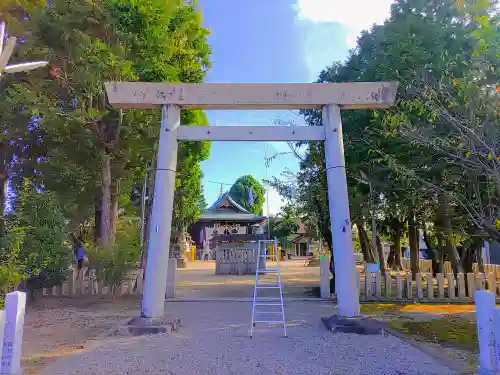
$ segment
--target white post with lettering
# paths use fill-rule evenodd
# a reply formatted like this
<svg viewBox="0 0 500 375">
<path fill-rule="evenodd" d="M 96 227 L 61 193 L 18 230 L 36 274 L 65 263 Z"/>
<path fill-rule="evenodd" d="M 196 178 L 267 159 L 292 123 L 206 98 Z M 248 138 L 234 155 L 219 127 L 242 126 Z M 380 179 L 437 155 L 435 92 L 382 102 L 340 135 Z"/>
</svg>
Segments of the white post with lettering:
<svg viewBox="0 0 500 375">
<path fill-rule="evenodd" d="M 357 276 L 349 210 L 349 206 L 343 142 L 340 106 L 331 104 L 323 107 L 322 119 L 325 130 L 325 144 L 324 142 L 329 207 L 333 248 L 335 265 L 335 281 L 339 315 L 345 317 L 355 317 L 360 315 L 359 294 L 357 288 Z"/>
<path fill-rule="evenodd" d="M 21 360 L 24 322 L 26 303 L 26 293 L 17 291 L 16 292 L 8 293 L 5 300 L 5 323 L 2 352 L 2 358 L 0 374 L 4 374 L 21 375 Z"/>
<path fill-rule="evenodd" d="M 475 299 L 479 349 L 479 366 L 477 375 L 492 375 L 496 374 L 495 355 L 494 351 L 495 347 L 493 328 L 493 320 L 495 305 L 495 294 L 485 290 L 479 290 L 474 293 Z"/>
</svg>

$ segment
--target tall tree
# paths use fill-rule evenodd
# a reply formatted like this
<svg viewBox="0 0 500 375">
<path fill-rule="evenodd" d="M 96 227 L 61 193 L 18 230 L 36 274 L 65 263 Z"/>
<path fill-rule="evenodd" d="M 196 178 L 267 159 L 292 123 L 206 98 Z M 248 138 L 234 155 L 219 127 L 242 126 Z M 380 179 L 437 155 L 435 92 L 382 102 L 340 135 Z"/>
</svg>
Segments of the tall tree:
<svg viewBox="0 0 500 375">
<path fill-rule="evenodd" d="M 209 66 L 210 49 L 206 41 L 208 30 L 202 27 L 201 15 L 194 1 L 170 0 L 137 1 L 103 0 L 89 2 L 82 0 L 39 2 L 34 4 L 13 0 L 0 10 L 10 12 L 11 18 L 30 25 L 19 30 L 28 30 L 22 54 L 43 54 L 49 58 L 51 64 L 49 76 L 31 76 L 24 82 L 15 83 L 12 87 L 22 93 L 24 107 L 40 114 L 38 125 L 43 133 L 43 144 L 52 151 L 40 160 L 38 182 L 47 189 L 57 191 L 75 225 L 88 216 L 89 212 L 96 209 L 95 230 L 103 246 L 112 242 L 121 198 L 130 194 L 131 187 L 140 181 L 150 163 L 153 147 L 157 140 L 160 120 L 160 111 L 133 110 L 119 111 L 111 109 L 106 101 L 103 82 L 111 80 L 134 80 L 168 82 L 200 82 Z M 186 143 L 181 144 L 180 151 L 177 186 L 185 185 L 176 196 L 176 214 L 182 217 L 182 226 L 196 215 L 196 208 L 201 197 L 199 162 L 208 157 L 209 143 Z M 184 123 L 206 124 L 206 119 L 201 112 L 183 110 L 182 119 Z"/>
<path fill-rule="evenodd" d="M 252 176 L 246 175 L 237 179 L 230 189 L 229 194 L 236 202 L 249 211 L 258 215 L 262 215 L 263 211 L 263 207 L 265 200 L 265 188 Z"/>
</svg>

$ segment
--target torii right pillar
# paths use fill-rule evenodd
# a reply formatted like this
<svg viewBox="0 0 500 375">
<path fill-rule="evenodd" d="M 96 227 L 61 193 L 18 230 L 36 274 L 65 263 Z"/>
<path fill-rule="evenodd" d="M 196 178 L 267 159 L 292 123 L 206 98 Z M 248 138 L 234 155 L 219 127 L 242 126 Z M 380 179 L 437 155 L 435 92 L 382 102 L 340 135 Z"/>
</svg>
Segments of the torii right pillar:
<svg viewBox="0 0 500 375">
<path fill-rule="evenodd" d="M 350 218 L 346 171 L 345 164 L 340 107 L 332 104 L 323 106 L 322 120 L 325 130 L 325 154 L 329 207 L 333 249 L 329 249 L 334 252 L 335 284 L 338 306 L 338 315 L 345 317 L 355 317 L 360 314 L 359 293 L 357 282 L 356 268 Z"/>
</svg>

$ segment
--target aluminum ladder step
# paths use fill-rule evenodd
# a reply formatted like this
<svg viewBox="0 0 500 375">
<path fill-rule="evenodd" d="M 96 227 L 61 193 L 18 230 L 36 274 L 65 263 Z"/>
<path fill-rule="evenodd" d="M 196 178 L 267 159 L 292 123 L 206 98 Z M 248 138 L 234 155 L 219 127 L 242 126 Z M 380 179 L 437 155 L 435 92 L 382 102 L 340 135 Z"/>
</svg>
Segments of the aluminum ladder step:
<svg viewBox="0 0 500 375">
<path fill-rule="evenodd" d="M 260 269 L 256 271 L 260 274 L 261 273 L 278 273 L 279 271 L 279 269 Z"/>
<path fill-rule="evenodd" d="M 263 323 L 282 324 L 285 337 L 287 337 L 286 323 L 285 319 L 284 310 L 282 288 L 279 265 L 278 257 L 267 253 L 267 250 L 264 250 L 268 244 L 274 246 L 276 255 L 278 251 L 278 243 L 276 239 L 272 241 L 268 240 L 259 240 L 258 245 L 257 260 L 259 260 L 256 268 L 255 275 L 254 294 L 252 308 L 252 319 L 250 331 L 250 338 L 253 334 L 253 328 L 256 323 Z M 266 297 L 258 295 L 258 289 L 275 289 L 279 291 L 279 297 Z M 270 314 L 281 315 L 281 320 L 266 320 L 256 319 L 256 314 Z M 269 259 L 273 262 L 273 266 L 267 269 L 263 269 L 259 268 L 261 258 Z M 268 282 L 271 280 L 261 280 L 260 275 L 267 274 L 274 274 L 278 277 L 276 281 Z M 262 309 L 256 309 L 257 306 L 269 306 L 280 307 L 280 309 L 271 309 L 266 311 Z"/>
<path fill-rule="evenodd" d="M 282 287 L 278 284 L 262 284 L 255 287 L 258 289 L 279 289 Z"/>
</svg>

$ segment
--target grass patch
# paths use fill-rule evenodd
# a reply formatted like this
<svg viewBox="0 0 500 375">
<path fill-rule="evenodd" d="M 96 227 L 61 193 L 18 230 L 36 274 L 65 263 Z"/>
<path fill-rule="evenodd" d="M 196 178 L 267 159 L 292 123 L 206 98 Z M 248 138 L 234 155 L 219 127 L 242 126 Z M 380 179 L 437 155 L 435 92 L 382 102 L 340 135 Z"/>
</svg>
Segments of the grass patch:
<svg viewBox="0 0 500 375">
<path fill-rule="evenodd" d="M 360 307 L 360 312 L 368 314 L 377 315 L 395 313 L 401 310 L 404 306 L 395 304 L 385 304 L 369 303 L 367 304 L 361 304 Z"/>
<path fill-rule="evenodd" d="M 361 304 L 360 309 L 362 313 L 375 314 L 398 313 L 396 312 L 404 313 L 408 313 L 428 315 L 450 315 L 467 313 L 471 313 L 475 312 L 475 306 L 471 304 L 442 304 L 422 303 L 416 304 L 412 303 L 406 304 L 376 303 L 368 303 L 364 304 Z"/>
<path fill-rule="evenodd" d="M 418 340 L 436 342 L 434 343 L 449 345 L 472 352 L 476 352 L 478 343 L 477 334 L 477 330 L 475 322 L 456 316 L 449 315 L 444 317 L 423 322 L 417 321 L 413 321 L 399 320 L 388 322 L 390 327 L 398 331 L 409 335 Z"/>
</svg>

